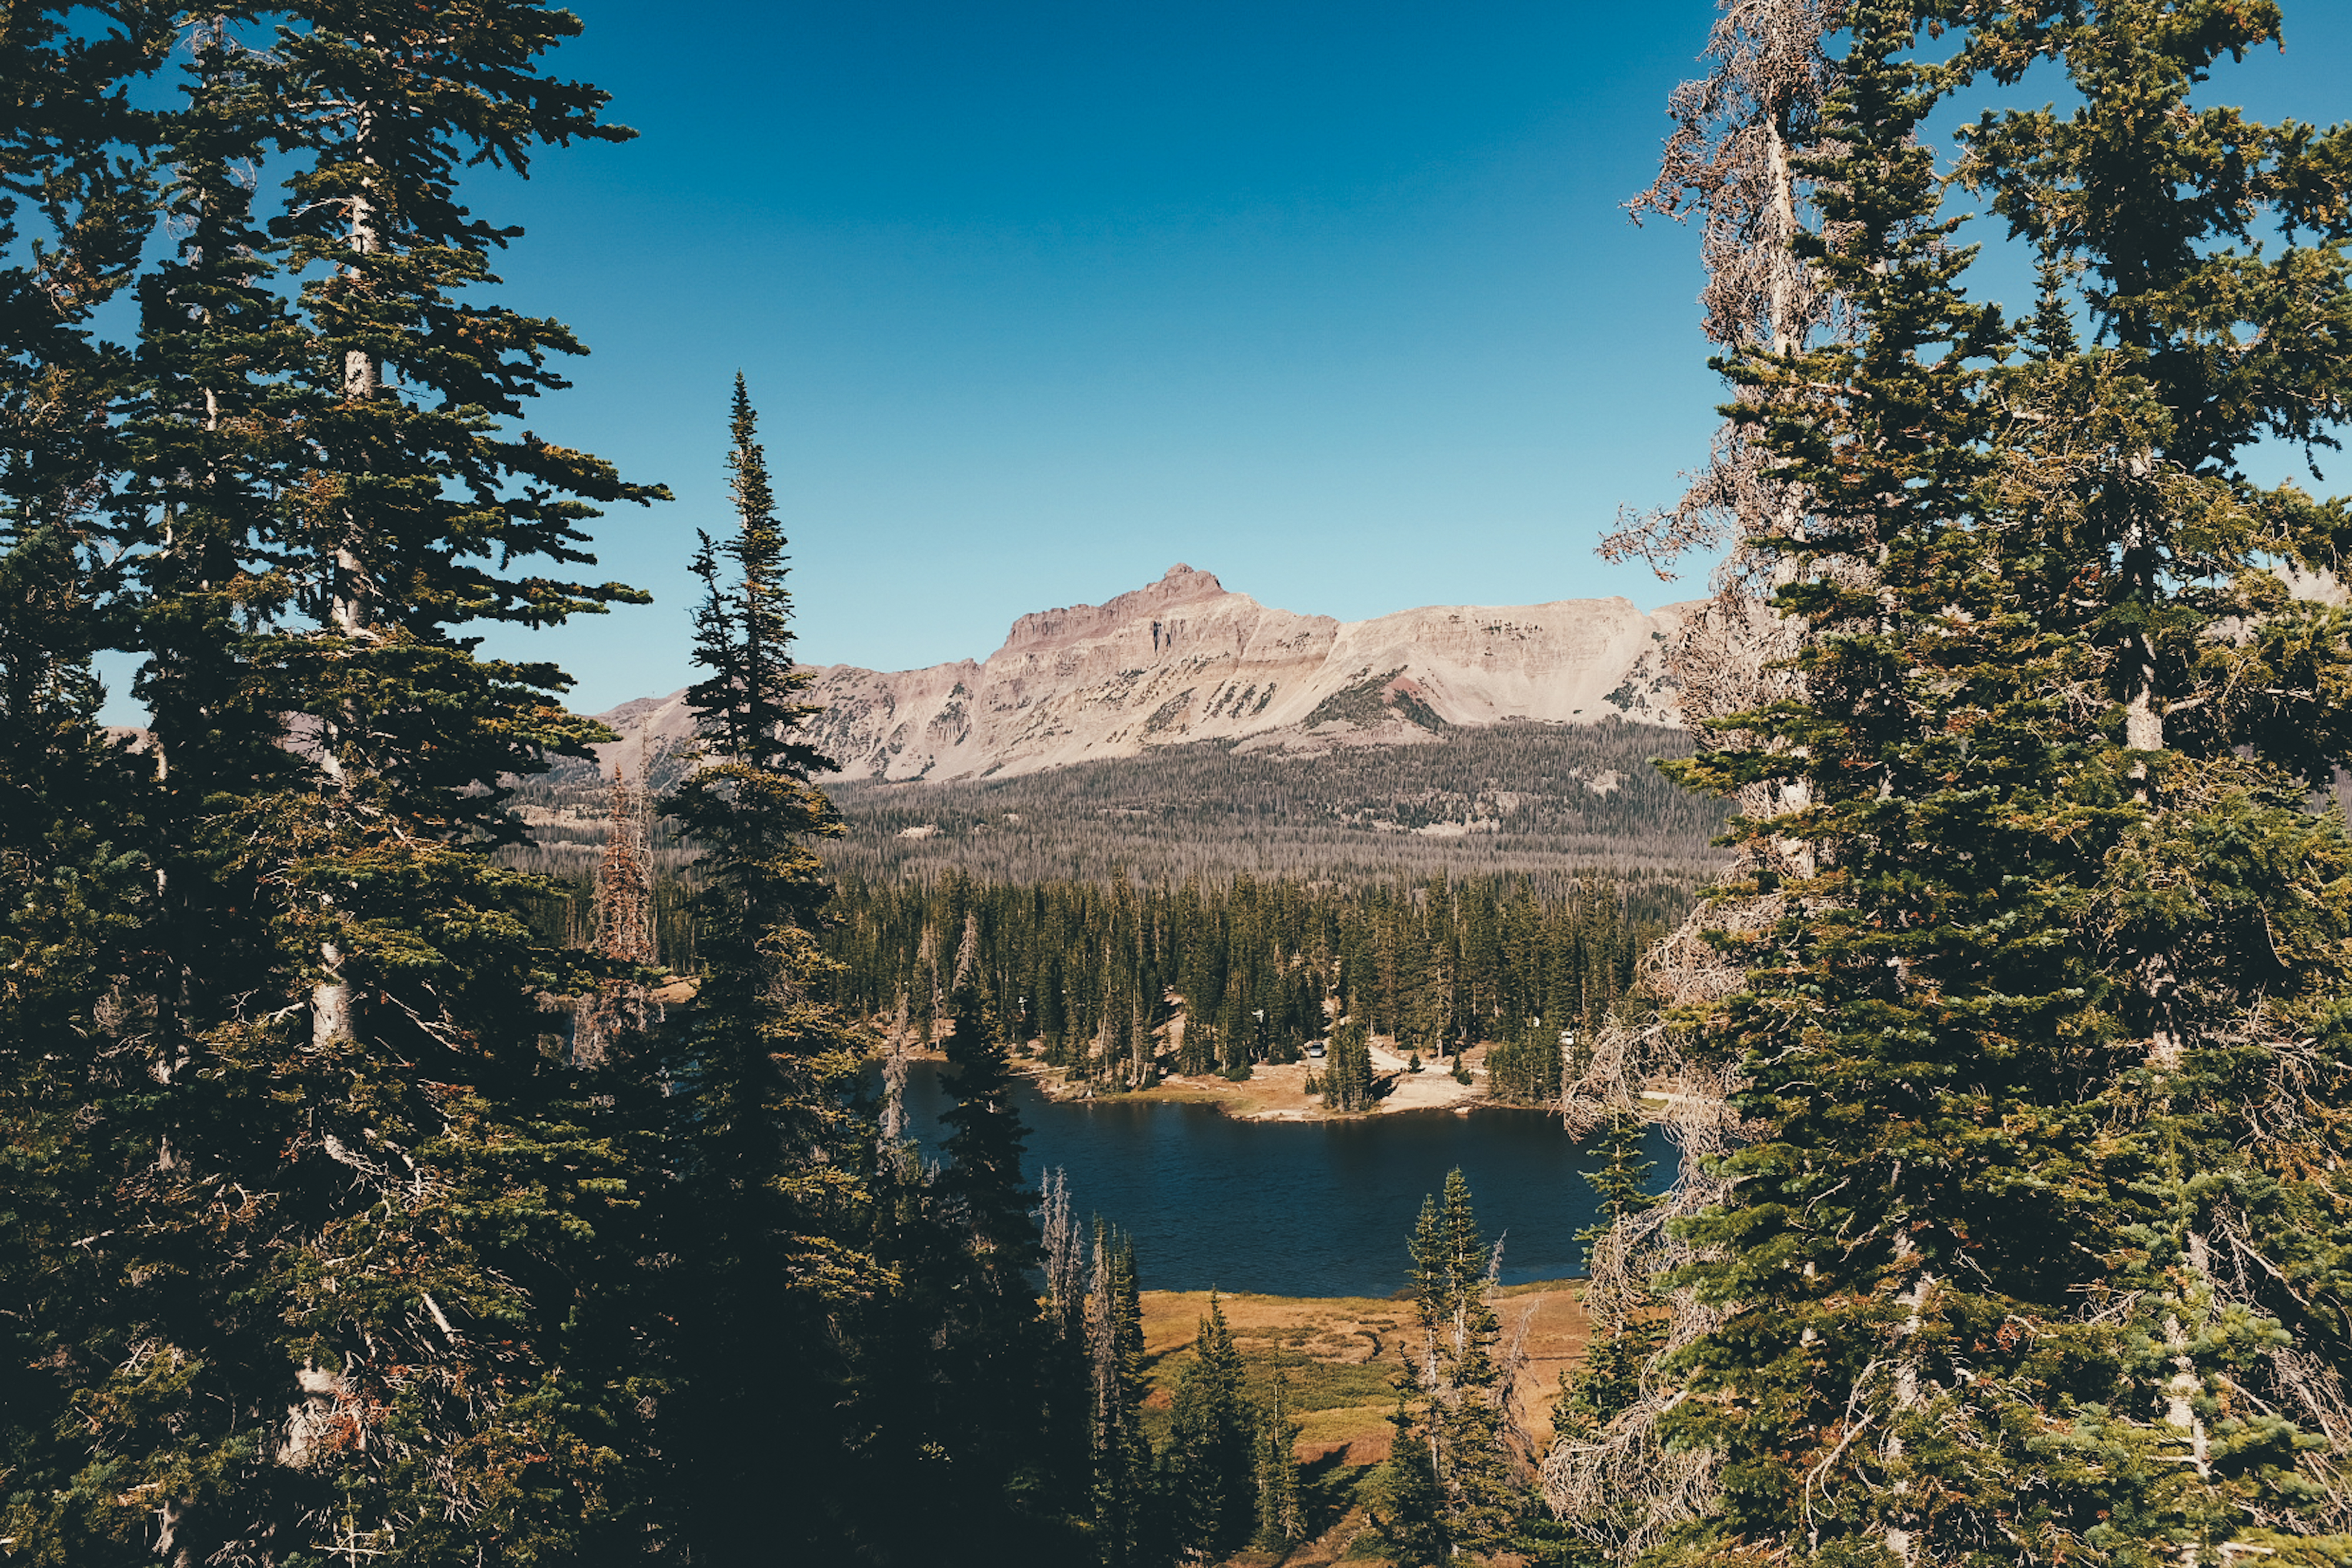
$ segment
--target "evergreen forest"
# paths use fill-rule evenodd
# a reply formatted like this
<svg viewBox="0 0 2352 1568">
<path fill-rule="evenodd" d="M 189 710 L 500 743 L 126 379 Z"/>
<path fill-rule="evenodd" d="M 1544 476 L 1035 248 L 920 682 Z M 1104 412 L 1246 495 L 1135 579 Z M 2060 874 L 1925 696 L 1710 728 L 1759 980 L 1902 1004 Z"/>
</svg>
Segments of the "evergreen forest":
<svg viewBox="0 0 2352 1568">
<path fill-rule="evenodd" d="M 1675 884 L 1594 879 L 1556 894 L 1517 879 L 1376 883 L 1355 889 L 1241 876 L 1229 882 L 1138 888 L 1127 883 L 978 883 L 953 877 L 929 883 L 839 882 L 824 945 L 839 967 L 830 994 L 856 1017 L 906 1019 L 929 1040 L 943 1031 L 949 983 L 967 951 L 998 1005 L 1000 1028 L 1077 1081 L 1147 1088 L 1162 1073 L 1248 1075 L 1254 1062 L 1297 1062 L 1308 1046 L 1342 1021 L 1433 1060 L 1484 1042 L 1524 1038 L 1591 1029 L 1631 999 L 1639 954 L 1683 914 L 1688 900 Z M 1556 1098 L 1559 1080 L 1556 1044 L 1549 1092 L 1513 1095 L 1533 1104 Z M 1184 1018 L 1173 1049 L 1165 1048 L 1165 1024 L 1175 1011 Z"/>
<path fill-rule="evenodd" d="M 750 377 L 711 390 L 730 502 L 693 523 L 692 747 L 648 778 L 604 779 L 561 668 L 486 645 L 646 599 L 594 570 L 597 528 L 670 494 L 537 430 L 584 344 L 498 274 L 515 228 L 478 168 L 520 176 L 634 137 L 562 62 L 582 20 L 539 0 L 305 0 L 226 11 L 105 0 L 0 11 L 0 1557 L 45 1568 L 1252 1563 L 1868 1566 L 2352 1564 L 2352 833 L 2333 793 L 2352 749 L 2352 501 L 2325 490 L 2352 401 L 2352 130 L 2246 112 L 2232 71 L 2294 37 L 2273 0 L 1723 0 L 1635 217 L 1690 225 L 1724 423 L 1681 503 L 1623 517 L 1605 552 L 1713 574 L 1670 659 L 1687 735 L 1521 728 L 1317 762 L 1214 748 L 1027 779 L 828 792 L 796 657 L 789 539 Z M 1492 1240 L 1459 1170 L 1383 1248 L 1410 1262 L 1381 1372 L 1395 1412 L 1380 1459 L 1342 1476 L 1299 1449 L 1339 1370 L 1309 1354 L 1252 1357 L 1238 1301 L 1211 1292 L 1181 1345 L 1149 1348 L 1150 1259 L 1059 1173 L 1028 1169 L 1020 1083 L 1043 1061 L 1109 1092 L 1174 1072 L 1240 1077 L 1320 1045 L 1326 1108 L 1370 1110 L 1374 1037 L 1436 1059 L 1484 1046 L 1495 1096 L 1550 1107 L 1585 1138 L 1600 1213 L 1574 1294 L 1580 1349 L 1536 1417 Z M 909 1134 L 908 1046 L 944 1058 L 939 1146 Z M 1263 853 L 1202 783 L 1240 777 L 1263 798 Z M 1642 1150 L 1662 1115 L 1680 1159 L 1660 1192 Z M 149 722 L 110 727 L 103 666 Z"/>
</svg>

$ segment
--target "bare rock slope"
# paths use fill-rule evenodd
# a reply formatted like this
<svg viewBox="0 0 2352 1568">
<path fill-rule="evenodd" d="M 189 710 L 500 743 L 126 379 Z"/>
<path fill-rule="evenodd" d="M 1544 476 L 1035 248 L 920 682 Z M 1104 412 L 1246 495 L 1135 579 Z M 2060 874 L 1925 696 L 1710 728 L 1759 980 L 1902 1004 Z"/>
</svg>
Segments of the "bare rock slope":
<svg viewBox="0 0 2352 1568">
<path fill-rule="evenodd" d="M 930 779 L 1012 775 L 1210 738 L 1293 749 L 1422 741 L 1452 726 L 1481 726 L 1513 717 L 1573 725 L 1618 718 L 1662 726 L 1678 722 L 1662 659 L 1684 606 L 1643 613 L 1622 597 L 1506 608 L 1431 606 L 1353 623 L 1274 609 L 1224 590 L 1213 575 L 1179 564 L 1155 583 L 1097 605 L 1040 612 L 1021 617 L 991 657 L 890 674 L 842 665 L 815 668 L 814 737 L 851 779 Z M 625 737 L 611 753 L 684 739 L 688 718 L 681 694 L 635 701 L 601 716 Z"/>
</svg>

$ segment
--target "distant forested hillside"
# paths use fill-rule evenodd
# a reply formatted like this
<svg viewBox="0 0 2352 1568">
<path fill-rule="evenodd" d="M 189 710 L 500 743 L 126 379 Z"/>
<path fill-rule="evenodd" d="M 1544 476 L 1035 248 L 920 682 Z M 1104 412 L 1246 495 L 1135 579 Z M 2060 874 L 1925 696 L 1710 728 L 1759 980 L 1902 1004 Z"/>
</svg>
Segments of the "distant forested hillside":
<svg viewBox="0 0 2352 1568">
<path fill-rule="evenodd" d="M 1691 743 L 1682 732 L 1614 723 L 1578 727 L 1524 723 L 1452 730 L 1428 745 L 1336 749 L 1315 757 L 1243 751 L 1216 741 L 1003 779 L 899 784 L 841 782 L 829 789 L 851 831 L 827 856 L 836 869 L 870 873 L 958 866 L 975 875 L 1013 880 L 1100 875 L 1118 863 L 1150 877 L 1246 870 L 1264 874 L 1666 869 L 1684 870 L 1709 863 L 1726 816 L 1722 804 L 1676 789 L 1653 765 L 1658 758 L 1687 755 Z"/>
<path fill-rule="evenodd" d="M 1318 755 L 1243 750 L 1213 741 L 1000 779 L 893 783 L 835 780 L 825 784 L 848 831 L 824 855 L 835 873 L 876 879 L 956 871 L 989 882 L 1104 877 L 1118 867 L 1146 881 L 1233 873 L 1366 878 L 1395 874 L 1578 873 L 1587 871 L 1688 873 L 1717 862 L 1710 842 L 1726 821 L 1723 803 L 1675 789 L 1653 765 L 1659 758 L 1688 755 L 1692 743 L 1682 731 L 1620 723 L 1575 727 L 1515 722 L 1454 729 L 1423 746 L 1338 748 Z M 534 843 L 516 857 L 532 869 L 584 876 L 603 841 L 604 787 L 579 763 L 518 789 Z M 656 855 L 667 869 L 683 865 L 686 852 L 657 838 Z M 656 789 L 675 771 L 674 759 L 656 755 L 648 764 Z"/>
</svg>

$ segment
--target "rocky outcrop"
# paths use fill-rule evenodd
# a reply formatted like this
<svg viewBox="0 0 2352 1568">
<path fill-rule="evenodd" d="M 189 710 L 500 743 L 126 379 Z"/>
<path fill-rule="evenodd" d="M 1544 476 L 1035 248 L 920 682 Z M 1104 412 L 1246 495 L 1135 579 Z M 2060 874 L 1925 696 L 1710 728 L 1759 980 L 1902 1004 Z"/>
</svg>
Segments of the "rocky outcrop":
<svg viewBox="0 0 2352 1568">
<path fill-rule="evenodd" d="M 1574 725 L 1616 717 L 1664 726 L 1678 722 L 1662 661 L 1683 606 L 1644 614 L 1622 597 L 1507 608 L 1430 607 L 1352 623 L 1269 608 L 1224 589 L 1213 575 L 1179 564 L 1155 583 L 1103 603 L 1024 614 L 991 657 L 890 674 L 839 665 L 814 669 L 812 735 L 849 778 L 936 779 L 1013 774 L 1211 738 L 1296 748 L 1425 740 L 1446 727 L 1522 718 Z M 630 703 L 602 716 L 625 737 L 605 760 L 625 759 L 640 736 L 656 748 L 689 732 L 682 693 Z"/>
</svg>

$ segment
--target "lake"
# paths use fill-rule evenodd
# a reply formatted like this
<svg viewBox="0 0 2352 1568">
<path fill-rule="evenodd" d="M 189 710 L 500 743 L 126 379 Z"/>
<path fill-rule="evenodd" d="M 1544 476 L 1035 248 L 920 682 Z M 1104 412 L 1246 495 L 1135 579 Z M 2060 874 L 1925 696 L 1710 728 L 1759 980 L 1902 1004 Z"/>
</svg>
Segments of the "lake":
<svg viewBox="0 0 2352 1568">
<path fill-rule="evenodd" d="M 1076 1212 L 1098 1215 L 1135 1236 L 1143 1288 L 1241 1291 L 1296 1296 L 1390 1295 L 1408 1281 L 1408 1240 L 1421 1205 L 1458 1165 L 1470 1182 L 1481 1230 L 1489 1241 L 1507 1231 L 1502 1280 L 1508 1284 L 1581 1273 L 1584 1247 L 1575 1234 L 1593 1222 L 1596 1202 L 1579 1172 L 1595 1163 L 1547 1112 L 1505 1109 L 1412 1112 L 1316 1123 L 1243 1122 L 1207 1105 L 1124 1100 L 1053 1103 L 1024 1079 L 1016 1092 L 1029 1136 L 1024 1175 L 1033 1190 L 1045 1169 L 1065 1170 Z M 946 1131 L 935 1120 L 950 1103 L 941 1091 L 940 1063 L 913 1062 L 906 1092 L 911 1129 L 934 1156 Z M 1673 1171 L 1672 1146 L 1654 1125 L 1646 1141 L 1661 1187 Z"/>
</svg>

